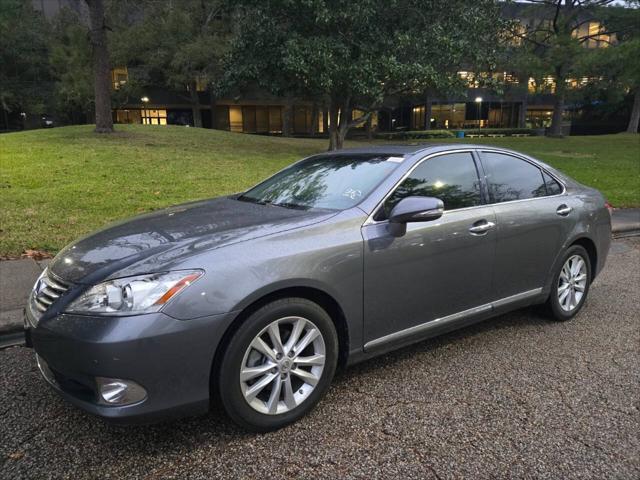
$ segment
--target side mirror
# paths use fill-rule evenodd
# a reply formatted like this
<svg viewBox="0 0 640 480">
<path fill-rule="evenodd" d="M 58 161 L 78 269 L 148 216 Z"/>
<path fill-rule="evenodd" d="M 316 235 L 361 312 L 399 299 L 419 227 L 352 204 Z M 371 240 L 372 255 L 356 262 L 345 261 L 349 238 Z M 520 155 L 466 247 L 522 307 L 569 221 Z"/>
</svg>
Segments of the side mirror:
<svg viewBox="0 0 640 480">
<path fill-rule="evenodd" d="M 433 197 L 415 196 L 403 198 L 392 210 L 389 217 L 389 226 L 393 235 L 400 236 L 406 232 L 406 223 L 413 222 L 421 222 L 434 220 L 439 218 L 443 215 L 444 207 L 442 200 Z"/>
</svg>

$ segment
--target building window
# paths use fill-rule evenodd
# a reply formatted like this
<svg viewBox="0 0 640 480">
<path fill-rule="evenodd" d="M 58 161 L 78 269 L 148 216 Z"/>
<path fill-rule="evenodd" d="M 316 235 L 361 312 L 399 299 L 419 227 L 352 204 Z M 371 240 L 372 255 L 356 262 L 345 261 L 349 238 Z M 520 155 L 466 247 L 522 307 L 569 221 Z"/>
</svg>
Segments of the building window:
<svg viewBox="0 0 640 480">
<path fill-rule="evenodd" d="M 282 133 L 282 108 L 279 106 L 268 106 L 269 126 L 269 133 Z"/>
<path fill-rule="evenodd" d="M 246 133 L 257 133 L 256 106 L 242 106 L 242 131 Z"/>
<path fill-rule="evenodd" d="M 115 111 L 116 117 L 115 122 L 121 124 L 138 124 L 142 123 L 141 120 L 141 111 L 137 109 L 124 109 Z"/>
<path fill-rule="evenodd" d="M 128 80 L 128 71 L 126 67 L 115 67 L 111 71 L 112 86 L 114 90 L 118 90 L 122 86 L 126 84 Z"/>
<path fill-rule="evenodd" d="M 243 132 L 243 116 L 242 107 L 236 106 L 229 106 L 229 130 L 233 132 Z"/>
<path fill-rule="evenodd" d="M 553 111 L 551 106 L 547 107 L 543 107 L 537 108 L 533 108 L 529 107 L 526 114 L 526 126 L 529 128 L 541 128 L 550 127 L 552 119 Z"/>
<path fill-rule="evenodd" d="M 357 120 L 366 115 L 365 111 L 358 109 L 353 109 L 352 112 L 351 121 Z M 371 128 L 373 129 L 377 128 L 378 124 L 378 118 L 376 112 L 372 112 L 369 118 L 369 122 L 371 123 Z M 364 122 L 358 124 L 356 128 L 362 129 L 366 129 L 367 121 L 362 121 Z M 322 121 L 322 112 L 319 112 L 319 121 L 323 122 Z M 323 129 L 319 127 L 318 132 L 323 132 Z"/>
<path fill-rule="evenodd" d="M 141 112 L 142 119 L 142 123 L 146 125 L 167 125 L 167 114 L 165 109 L 142 109 Z"/>
<path fill-rule="evenodd" d="M 412 112 L 412 117 L 411 128 L 414 130 L 421 130 L 424 128 L 425 110 L 425 106 L 416 106 L 418 107 L 413 107 Z"/>
<path fill-rule="evenodd" d="M 269 116 L 268 107 L 262 106 L 255 106 L 255 127 L 257 133 L 268 133 L 270 129 L 269 128 Z"/>
<path fill-rule="evenodd" d="M 199 92 L 203 92 L 207 90 L 208 84 L 207 79 L 203 77 L 199 77 L 197 78 L 196 79 L 196 91 Z"/>
</svg>

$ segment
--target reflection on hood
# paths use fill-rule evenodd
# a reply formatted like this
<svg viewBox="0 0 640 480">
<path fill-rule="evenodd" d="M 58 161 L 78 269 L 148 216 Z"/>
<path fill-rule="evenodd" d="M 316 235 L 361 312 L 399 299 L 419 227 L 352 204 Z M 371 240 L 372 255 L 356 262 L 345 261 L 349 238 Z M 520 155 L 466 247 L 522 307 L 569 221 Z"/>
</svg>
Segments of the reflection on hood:
<svg viewBox="0 0 640 480">
<path fill-rule="evenodd" d="M 65 248 L 54 258 L 49 267 L 54 274 L 67 281 L 83 283 L 93 281 L 94 274 L 104 270 L 113 271 L 148 257 L 163 254 L 158 259 L 167 261 L 174 256 L 171 251 L 181 252 L 190 251 L 194 253 L 310 224 L 332 216 L 335 212 L 319 211 L 305 211 L 238 201 L 233 197 L 223 197 L 173 207 L 116 223 L 81 239 Z"/>
</svg>

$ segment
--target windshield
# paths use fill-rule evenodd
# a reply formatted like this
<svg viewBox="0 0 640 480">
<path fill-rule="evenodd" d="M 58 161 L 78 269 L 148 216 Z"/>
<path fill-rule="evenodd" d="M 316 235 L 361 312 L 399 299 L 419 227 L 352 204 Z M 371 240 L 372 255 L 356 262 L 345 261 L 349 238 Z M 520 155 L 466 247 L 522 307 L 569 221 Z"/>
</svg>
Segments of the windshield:
<svg viewBox="0 0 640 480">
<path fill-rule="evenodd" d="M 404 160 L 402 156 L 358 155 L 353 155 L 318 156 L 301 161 L 282 171 L 241 195 L 238 199 L 257 203 L 277 205 L 289 208 L 309 209 L 314 208 L 341 210 L 355 206 L 361 201 L 392 171 Z"/>
</svg>

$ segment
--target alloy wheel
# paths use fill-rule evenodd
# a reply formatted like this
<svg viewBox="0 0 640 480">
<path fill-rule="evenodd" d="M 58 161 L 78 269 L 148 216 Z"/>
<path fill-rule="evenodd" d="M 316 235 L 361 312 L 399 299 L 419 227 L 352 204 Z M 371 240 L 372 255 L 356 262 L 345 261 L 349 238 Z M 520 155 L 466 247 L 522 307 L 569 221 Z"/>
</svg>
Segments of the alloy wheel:
<svg viewBox="0 0 640 480">
<path fill-rule="evenodd" d="M 290 316 L 273 321 L 256 335 L 245 352 L 240 369 L 239 379 L 243 396 L 249 405 L 258 412 L 271 415 L 287 413 L 302 403 L 313 391 L 321 378 L 326 359 L 324 338 L 318 327 L 308 319 L 296 316 Z"/>
<path fill-rule="evenodd" d="M 567 259 L 563 266 L 558 279 L 557 294 L 560 307 L 566 312 L 571 312 L 579 305 L 584 295 L 587 284 L 587 266 L 585 260 L 579 255 L 573 255 Z"/>
</svg>

